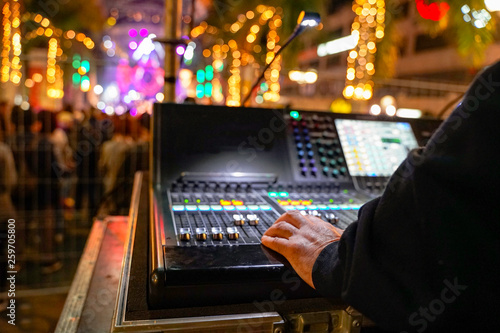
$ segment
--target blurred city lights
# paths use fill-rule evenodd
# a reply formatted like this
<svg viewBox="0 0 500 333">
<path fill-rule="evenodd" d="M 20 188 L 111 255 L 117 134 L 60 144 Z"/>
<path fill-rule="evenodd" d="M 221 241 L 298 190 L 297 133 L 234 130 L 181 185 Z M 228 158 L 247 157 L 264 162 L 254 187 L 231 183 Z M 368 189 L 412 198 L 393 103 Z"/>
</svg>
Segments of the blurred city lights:
<svg viewBox="0 0 500 333">
<path fill-rule="evenodd" d="M 500 11 L 500 1 L 496 0 L 484 0 L 485 5 L 487 9 L 491 12 Z"/>
<path fill-rule="evenodd" d="M 403 118 L 420 118 L 422 115 L 422 111 L 418 109 L 402 108 L 398 108 L 396 114 L 397 116 Z"/>
<path fill-rule="evenodd" d="M 392 116 L 396 115 L 396 111 L 397 111 L 395 106 L 394 105 L 390 105 L 386 107 L 385 111 L 388 116 Z"/>
<path fill-rule="evenodd" d="M 326 43 L 319 44 L 317 48 L 317 55 L 320 57 L 331 55 L 346 51 L 351 50 L 356 47 L 359 39 L 359 34 L 351 34 L 351 35 L 340 38 L 330 41 Z"/>
<path fill-rule="evenodd" d="M 101 85 L 95 85 L 93 90 L 95 94 L 99 95 L 102 94 L 104 89 L 103 88 Z"/>
<path fill-rule="evenodd" d="M 370 114 L 375 115 L 380 115 L 380 114 L 382 110 L 380 106 L 381 105 L 375 104 L 370 107 Z"/>
</svg>

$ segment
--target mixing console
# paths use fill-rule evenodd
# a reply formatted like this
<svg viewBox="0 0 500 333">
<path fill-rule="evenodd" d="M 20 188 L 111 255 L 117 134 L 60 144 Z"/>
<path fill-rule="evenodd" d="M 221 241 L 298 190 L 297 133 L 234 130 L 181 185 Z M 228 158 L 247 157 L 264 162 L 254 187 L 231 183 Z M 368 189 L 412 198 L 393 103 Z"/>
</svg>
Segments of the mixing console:
<svg viewBox="0 0 500 333">
<path fill-rule="evenodd" d="M 218 285 L 228 293 L 232 302 L 243 302 L 269 297 L 269 293 L 281 285 L 286 262 L 276 254 L 260 245 L 260 240 L 264 232 L 286 211 L 297 210 L 303 214 L 316 216 L 343 229 L 356 220 L 361 205 L 381 194 L 390 176 L 411 149 L 423 144 L 440 123 L 435 121 L 392 119 L 381 120 L 372 116 L 243 108 L 233 108 L 170 104 L 157 104 L 154 115 L 152 186 L 153 212 L 151 220 L 150 304 L 155 307 L 185 306 L 217 303 Z M 295 298 L 313 294 L 311 289 L 301 294 L 296 292 L 285 297 Z M 242 283 L 254 287 L 239 288 Z"/>
</svg>

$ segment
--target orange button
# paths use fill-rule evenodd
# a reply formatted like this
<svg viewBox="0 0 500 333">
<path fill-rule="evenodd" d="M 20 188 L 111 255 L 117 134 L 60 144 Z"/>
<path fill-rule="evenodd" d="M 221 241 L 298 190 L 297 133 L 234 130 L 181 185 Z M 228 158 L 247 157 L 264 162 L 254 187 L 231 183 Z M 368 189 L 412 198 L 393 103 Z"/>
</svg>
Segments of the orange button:
<svg viewBox="0 0 500 333">
<path fill-rule="evenodd" d="M 296 206 L 296 205 L 300 205 L 300 201 L 296 200 L 292 200 L 294 201 L 291 201 L 291 205 Z"/>
<path fill-rule="evenodd" d="M 243 201 L 237 200 L 232 200 L 233 205 L 238 206 L 240 206 L 244 204 Z"/>
<path fill-rule="evenodd" d="M 289 204 L 290 203 L 286 201 L 282 201 L 281 203 L 280 201 L 280 205 L 284 206 L 288 206 Z"/>
<path fill-rule="evenodd" d="M 231 205 L 231 201 L 227 200 L 220 200 L 220 204 L 223 206 L 226 206 Z"/>
<path fill-rule="evenodd" d="M 311 205 L 312 204 L 311 201 L 302 201 L 302 205 L 307 206 L 307 205 Z"/>
</svg>

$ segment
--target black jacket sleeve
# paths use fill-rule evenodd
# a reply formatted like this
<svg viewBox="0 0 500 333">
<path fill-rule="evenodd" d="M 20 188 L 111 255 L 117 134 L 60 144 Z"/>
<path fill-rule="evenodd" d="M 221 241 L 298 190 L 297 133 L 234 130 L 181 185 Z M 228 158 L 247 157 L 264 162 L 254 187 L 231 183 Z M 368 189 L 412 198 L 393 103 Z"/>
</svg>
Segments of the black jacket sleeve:
<svg viewBox="0 0 500 333">
<path fill-rule="evenodd" d="M 382 196 L 364 205 L 358 214 L 358 221 L 349 226 L 339 242 L 331 244 L 321 253 L 315 264 L 313 278 L 316 289 L 328 296 L 339 296 L 385 329 L 421 332 L 458 330 L 462 331 L 470 325 L 476 331 L 482 325 L 489 327 L 492 318 L 496 318 L 500 307 L 500 203 L 500 62 L 478 74 L 459 105 L 435 133 L 425 148 L 413 150 L 392 176 Z"/>
</svg>

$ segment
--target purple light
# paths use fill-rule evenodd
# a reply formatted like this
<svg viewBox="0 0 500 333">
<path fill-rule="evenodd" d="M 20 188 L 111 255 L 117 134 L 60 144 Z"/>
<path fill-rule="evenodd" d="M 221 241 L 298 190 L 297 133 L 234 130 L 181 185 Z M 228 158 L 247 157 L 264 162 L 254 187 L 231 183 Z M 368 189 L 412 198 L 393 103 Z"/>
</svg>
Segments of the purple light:
<svg viewBox="0 0 500 333">
<path fill-rule="evenodd" d="M 183 55 L 185 51 L 185 48 L 184 47 L 179 45 L 179 46 L 176 47 L 176 53 L 179 55 Z"/>
<path fill-rule="evenodd" d="M 130 111 L 130 115 L 135 117 L 137 114 L 137 110 L 136 108 L 132 108 Z"/>
<path fill-rule="evenodd" d="M 148 35 L 148 30 L 144 28 L 139 30 L 141 31 L 139 32 L 140 36 L 145 37 L 149 36 Z"/>
<path fill-rule="evenodd" d="M 137 30 L 133 29 L 130 29 L 129 32 L 128 31 L 130 37 L 132 37 L 132 38 L 137 36 Z"/>
<path fill-rule="evenodd" d="M 129 44 L 129 48 L 132 50 L 136 50 L 138 46 L 136 42 L 135 41 L 131 41 Z"/>
</svg>

